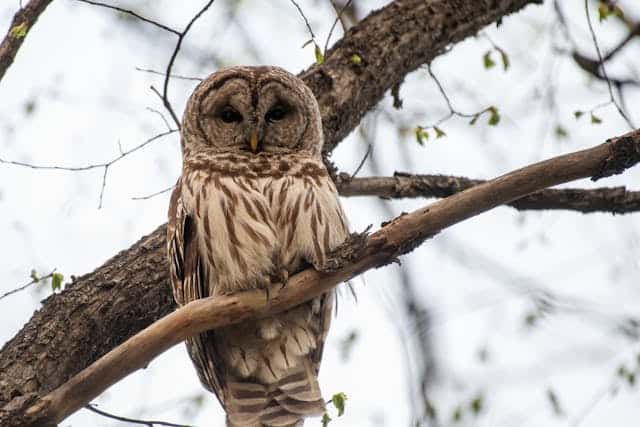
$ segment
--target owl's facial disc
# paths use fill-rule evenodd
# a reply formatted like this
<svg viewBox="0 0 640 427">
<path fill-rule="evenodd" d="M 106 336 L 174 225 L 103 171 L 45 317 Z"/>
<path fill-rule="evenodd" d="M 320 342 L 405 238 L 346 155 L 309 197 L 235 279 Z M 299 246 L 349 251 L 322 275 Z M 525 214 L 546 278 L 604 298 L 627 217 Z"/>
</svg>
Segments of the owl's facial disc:
<svg viewBox="0 0 640 427">
<path fill-rule="evenodd" d="M 296 87 L 290 87 L 287 83 L 274 78 L 267 78 L 261 81 L 234 76 L 224 81 L 205 96 L 200 105 L 201 120 L 200 124 L 209 145 L 220 151 L 235 151 L 285 153 L 293 152 L 301 147 L 302 140 L 308 125 L 307 110 L 302 95 Z"/>
</svg>

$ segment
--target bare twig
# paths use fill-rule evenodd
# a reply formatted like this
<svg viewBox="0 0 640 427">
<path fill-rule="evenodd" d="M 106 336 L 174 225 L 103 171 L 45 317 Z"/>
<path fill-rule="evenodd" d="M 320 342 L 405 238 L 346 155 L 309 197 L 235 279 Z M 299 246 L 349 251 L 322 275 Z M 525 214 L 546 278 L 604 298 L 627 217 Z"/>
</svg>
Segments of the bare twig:
<svg viewBox="0 0 640 427">
<path fill-rule="evenodd" d="M 4 159 L 0 158 L 0 164 L 6 164 L 24 167 L 39 170 L 51 170 L 60 171 L 81 172 L 96 169 L 103 168 L 103 173 L 98 208 L 101 208 L 102 204 L 108 171 L 111 166 L 125 157 L 143 148 L 156 140 L 178 131 L 175 129 L 169 129 L 169 130 L 154 136 L 148 139 L 142 143 L 128 150 L 124 151 L 120 148 L 120 154 L 111 160 L 101 163 L 75 167 L 71 166 L 41 165 L 36 165 L 24 162 Z"/>
<path fill-rule="evenodd" d="M 323 55 L 324 53 L 325 57 L 328 49 L 328 46 L 334 30 L 338 22 L 340 22 L 342 26 L 344 32 L 346 33 L 346 27 L 342 19 L 342 15 L 345 10 L 351 5 L 352 0 L 348 0 L 338 12 L 336 5 L 333 0 L 330 0 L 333 7 L 336 11 L 337 15 L 331 27 L 326 39 L 323 51 Z"/>
<path fill-rule="evenodd" d="M 181 75 L 171 74 L 170 77 L 176 79 L 180 80 L 195 81 L 199 82 L 203 80 L 202 78 L 196 77 L 183 76 Z M 164 76 L 167 75 L 163 72 L 157 71 L 158 70 L 139 68 L 141 67 L 135 67 L 136 72 L 137 71 Z"/>
<path fill-rule="evenodd" d="M 43 280 L 46 280 L 53 277 L 53 276 L 57 269 L 53 269 L 50 273 L 44 276 L 40 277 L 33 277 L 31 281 L 17 288 L 11 290 L 1 295 L 0 296 L 0 300 L 4 299 L 4 298 L 21 291 L 36 283 L 38 283 Z"/>
<path fill-rule="evenodd" d="M 10 26 L 6 35 L 0 44 L 0 81 L 3 78 L 6 72 L 13 62 L 17 53 L 25 39 L 28 33 L 35 24 L 37 20 L 52 0 L 32 0 L 24 7 L 20 3 L 20 10 L 14 16 Z"/>
<path fill-rule="evenodd" d="M 340 193 L 343 197 L 364 196 L 375 196 L 383 198 L 390 198 L 447 197 L 477 185 L 485 183 L 487 181 L 456 176 L 438 175 L 420 175 L 397 172 L 393 177 L 370 177 L 352 178 L 346 174 L 340 174 L 336 184 Z M 584 213 L 605 212 L 620 214 L 640 211 L 640 191 L 630 191 L 623 187 L 603 187 L 592 189 L 544 189 L 508 203 L 507 205 L 519 210 L 570 210 Z"/>
<path fill-rule="evenodd" d="M 193 301 L 154 323 L 102 357 L 58 388 L 40 399 L 26 411 L 20 420 L 25 427 L 59 422 L 97 396 L 108 387 L 132 372 L 145 366 L 155 357 L 174 345 L 195 334 L 250 319 L 263 318 L 288 309 L 320 295 L 342 282 L 346 281 L 367 270 L 387 265 L 399 256 L 409 252 L 444 229 L 498 206 L 544 188 L 577 179 L 589 177 L 594 180 L 620 173 L 640 162 L 640 129 L 588 149 L 557 157 L 519 169 L 387 222 L 384 227 L 367 238 L 362 247 L 345 249 L 345 258 L 335 255 L 340 264 L 331 273 L 308 269 L 289 278 L 286 286 L 279 285 L 269 291 L 270 299 L 265 299 L 263 290 L 244 291 L 231 295 L 210 297 Z"/>
<path fill-rule="evenodd" d="M 156 192 L 145 196 L 132 197 L 132 200 L 147 200 L 170 191 L 176 186 L 174 185 Z"/>
<path fill-rule="evenodd" d="M 192 18 L 181 32 L 152 20 L 144 17 L 130 10 L 90 0 L 76 0 L 78 1 L 98 6 L 116 10 L 120 12 L 128 14 L 147 23 L 151 24 L 171 33 L 178 37 L 176 44 L 168 62 L 166 70 L 164 74 L 165 78 L 163 84 L 162 94 L 152 86 L 151 89 L 160 97 L 164 107 L 168 111 L 179 130 L 181 123 L 177 116 L 169 99 L 168 94 L 169 81 L 172 76 L 171 71 L 184 39 L 194 23 L 208 10 L 215 0 L 208 0 L 206 4 Z M 140 70 L 143 71 L 152 71 L 150 70 Z"/>
<path fill-rule="evenodd" d="M 188 22 L 183 31 L 178 34 L 178 38 L 173 52 L 170 58 L 166 69 L 162 95 L 161 97 L 165 107 L 170 114 L 178 128 L 180 128 L 181 124 L 168 98 L 168 89 L 171 72 L 173 65 L 182 45 L 182 42 L 194 23 L 208 10 L 215 0 L 208 0 L 202 9 Z"/>
<path fill-rule="evenodd" d="M 146 107 L 147 110 L 158 115 L 162 120 L 167 128 L 167 130 L 171 130 L 171 127 L 169 123 L 163 113 L 157 110 L 150 107 Z"/>
<path fill-rule="evenodd" d="M 153 20 L 140 15 L 132 10 L 126 9 L 111 5 L 100 2 L 89 0 L 75 0 L 79 2 L 110 9 L 115 10 L 122 13 L 130 15 L 142 21 L 157 27 L 165 31 L 169 32 L 178 36 L 180 36 L 180 32 L 168 26 Z"/>
<path fill-rule="evenodd" d="M 85 406 L 85 410 L 86 409 L 103 416 L 112 419 L 119 421 L 131 423 L 144 425 L 150 427 L 160 426 L 175 427 L 193 427 L 188 425 L 154 420 L 144 420 L 136 419 L 115 415 L 105 411 L 98 409 L 95 404 L 89 404 Z"/>
<path fill-rule="evenodd" d="M 482 115 L 487 113 L 491 114 L 495 114 L 497 110 L 495 106 L 490 106 L 473 113 L 467 113 L 461 112 L 455 109 L 451 101 L 442 84 L 436 76 L 433 71 L 429 63 L 426 67 L 429 74 L 435 82 L 438 89 L 445 101 L 449 110 L 449 111 L 446 115 L 439 119 L 435 123 L 428 125 L 423 125 L 417 126 L 418 130 L 436 129 L 437 131 L 438 126 L 447 121 L 454 116 L 465 118 L 471 118 L 471 125 Z"/>
<path fill-rule="evenodd" d="M 592 39 L 595 48 L 597 53 L 599 65 L 603 76 L 606 82 L 610 98 L 610 102 L 614 104 L 618 112 L 632 130 L 634 126 L 630 119 L 616 100 L 613 93 L 612 83 L 608 77 L 602 53 L 591 21 L 588 0 L 584 0 L 584 5 L 588 26 Z"/>
<path fill-rule="evenodd" d="M 369 143 L 365 154 L 363 158 L 356 169 L 355 170 L 350 177 L 350 179 L 354 179 L 364 165 L 366 161 L 369 157 L 372 151 L 373 147 L 371 143 Z"/>
<path fill-rule="evenodd" d="M 312 41 L 315 43 L 315 35 L 309 22 L 306 16 L 301 8 L 298 3 L 294 0 L 290 0 L 290 1 L 296 8 L 303 19 L 305 23 L 307 29 L 310 35 Z"/>
</svg>

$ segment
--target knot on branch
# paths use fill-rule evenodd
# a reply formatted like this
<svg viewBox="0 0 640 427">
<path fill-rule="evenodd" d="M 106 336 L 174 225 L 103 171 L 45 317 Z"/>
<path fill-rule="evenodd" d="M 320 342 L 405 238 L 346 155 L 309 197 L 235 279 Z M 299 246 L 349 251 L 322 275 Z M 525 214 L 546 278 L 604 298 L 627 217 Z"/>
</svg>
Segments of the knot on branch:
<svg viewBox="0 0 640 427">
<path fill-rule="evenodd" d="M 341 269 L 348 265 L 353 263 L 360 259 L 365 254 L 365 250 L 369 236 L 369 231 L 372 225 L 370 225 L 361 233 L 355 232 L 350 234 L 350 236 L 339 246 L 328 254 L 325 262 L 319 269 L 320 271 L 330 273 Z"/>
<path fill-rule="evenodd" d="M 628 134 L 617 138 L 612 142 L 609 156 L 605 159 L 600 167 L 600 171 L 591 177 L 592 182 L 602 178 L 618 174 L 640 162 L 640 130 Z"/>
</svg>

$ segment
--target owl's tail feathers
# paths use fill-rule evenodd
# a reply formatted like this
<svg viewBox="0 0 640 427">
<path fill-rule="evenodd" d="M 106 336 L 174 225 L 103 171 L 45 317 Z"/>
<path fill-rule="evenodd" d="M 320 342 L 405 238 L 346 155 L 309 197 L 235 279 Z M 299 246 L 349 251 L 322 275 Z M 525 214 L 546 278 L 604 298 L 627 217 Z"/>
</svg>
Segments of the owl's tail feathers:
<svg viewBox="0 0 640 427">
<path fill-rule="evenodd" d="M 236 382 L 231 381 L 227 382 L 227 392 L 225 398 L 225 407 L 227 414 L 227 427 L 299 427 L 303 425 L 305 417 L 322 415 L 325 410 L 325 404 L 320 391 L 316 375 L 312 370 L 309 363 L 304 363 L 308 366 L 296 366 L 277 382 L 269 385 L 264 385 L 256 383 Z"/>
</svg>

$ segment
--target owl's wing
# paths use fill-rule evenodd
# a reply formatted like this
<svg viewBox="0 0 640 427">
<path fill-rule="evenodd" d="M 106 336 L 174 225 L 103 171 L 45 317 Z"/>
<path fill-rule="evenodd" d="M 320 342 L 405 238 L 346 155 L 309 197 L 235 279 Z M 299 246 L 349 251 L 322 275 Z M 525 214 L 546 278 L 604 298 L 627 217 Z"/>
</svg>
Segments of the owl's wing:
<svg viewBox="0 0 640 427">
<path fill-rule="evenodd" d="M 209 296 L 206 275 L 201 256 L 198 252 L 197 226 L 195 217 L 189 214 L 189 209 L 184 204 L 181 195 L 182 188 L 180 179 L 172 193 L 169 210 L 169 219 L 167 227 L 167 248 L 170 261 L 170 275 L 173 294 L 177 303 L 181 306 L 191 301 Z M 220 360 L 214 345 L 215 340 L 215 332 L 208 331 L 186 340 L 186 345 L 190 356 L 197 368 L 198 376 L 205 387 L 214 393 L 224 408 L 222 388 L 222 371 L 220 366 L 216 365 L 215 361 Z"/>
</svg>

